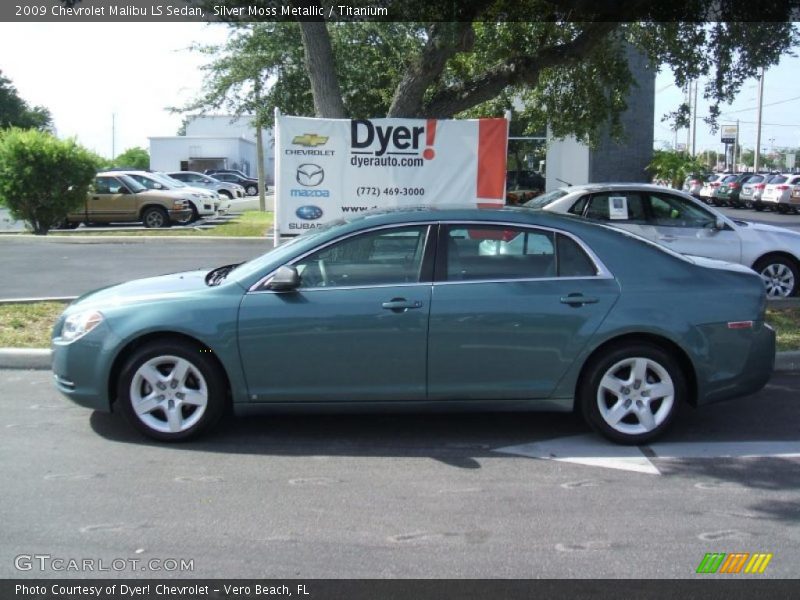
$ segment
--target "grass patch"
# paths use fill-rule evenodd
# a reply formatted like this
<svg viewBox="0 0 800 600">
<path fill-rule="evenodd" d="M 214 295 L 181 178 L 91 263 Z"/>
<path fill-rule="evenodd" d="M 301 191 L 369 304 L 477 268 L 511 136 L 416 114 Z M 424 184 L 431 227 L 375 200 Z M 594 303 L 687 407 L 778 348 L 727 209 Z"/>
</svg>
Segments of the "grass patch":
<svg viewBox="0 0 800 600">
<path fill-rule="evenodd" d="M 38 303 L 17 303 L 0 305 L 0 347 L 35 348 L 46 348 L 50 346 L 51 331 L 56 320 L 68 304 L 60 302 L 40 302 Z"/>
<path fill-rule="evenodd" d="M 45 348 L 50 346 L 50 336 L 53 325 L 67 304 L 59 302 L 44 302 L 40 303 L 16 303 L 0 305 L 0 347 Z M 768 309 L 767 314 L 767 321 L 777 332 L 777 351 L 800 350 L 800 308 L 787 308 L 783 309 Z"/>
<path fill-rule="evenodd" d="M 274 213 L 257 211 L 245 211 L 239 218 L 217 225 L 211 229 L 185 229 L 167 228 L 130 231 L 93 231 L 89 228 L 82 228 L 79 233 L 68 233 L 55 230 L 50 231 L 51 235 L 80 236 L 86 235 L 97 236 L 121 235 L 130 236 L 185 236 L 189 237 L 198 236 L 251 237 L 263 237 L 272 231 Z"/>
</svg>

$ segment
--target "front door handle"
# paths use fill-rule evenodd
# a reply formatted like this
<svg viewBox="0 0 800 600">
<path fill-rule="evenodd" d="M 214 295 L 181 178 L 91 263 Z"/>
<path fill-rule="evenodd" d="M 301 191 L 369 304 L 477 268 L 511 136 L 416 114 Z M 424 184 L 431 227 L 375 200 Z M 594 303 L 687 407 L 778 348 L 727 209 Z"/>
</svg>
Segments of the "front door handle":
<svg viewBox="0 0 800 600">
<path fill-rule="evenodd" d="M 411 301 L 404 298 L 394 298 L 390 301 L 384 302 L 382 304 L 382 309 L 391 310 L 394 312 L 404 312 L 410 309 L 422 308 L 422 301 Z"/>
<path fill-rule="evenodd" d="M 560 302 L 575 307 L 581 306 L 587 304 L 594 304 L 599 302 L 598 298 L 584 296 L 579 293 L 573 293 L 566 296 L 562 296 L 560 299 Z"/>
</svg>

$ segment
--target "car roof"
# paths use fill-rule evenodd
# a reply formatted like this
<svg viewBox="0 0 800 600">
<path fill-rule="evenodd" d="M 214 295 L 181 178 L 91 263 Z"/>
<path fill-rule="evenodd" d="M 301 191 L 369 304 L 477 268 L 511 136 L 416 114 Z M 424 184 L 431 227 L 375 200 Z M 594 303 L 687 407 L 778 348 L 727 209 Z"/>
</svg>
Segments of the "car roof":
<svg viewBox="0 0 800 600">
<path fill-rule="evenodd" d="M 613 191 L 617 190 L 621 191 L 634 190 L 645 190 L 658 191 L 671 190 L 671 188 L 654 184 L 629 182 L 625 183 L 621 182 L 610 182 L 608 183 L 591 183 L 568 186 L 560 188 L 570 193 L 576 191 L 587 192 Z"/>
</svg>

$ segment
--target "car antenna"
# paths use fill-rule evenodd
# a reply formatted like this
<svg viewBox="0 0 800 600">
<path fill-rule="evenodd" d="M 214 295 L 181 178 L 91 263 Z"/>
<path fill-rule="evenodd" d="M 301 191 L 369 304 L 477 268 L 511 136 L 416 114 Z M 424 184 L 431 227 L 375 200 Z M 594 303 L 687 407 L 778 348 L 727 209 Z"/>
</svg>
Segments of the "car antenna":
<svg viewBox="0 0 800 600">
<path fill-rule="evenodd" d="M 558 178 L 554 178 L 558 181 L 570 187 L 574 184 L 571 183 Z"/>
</svg>

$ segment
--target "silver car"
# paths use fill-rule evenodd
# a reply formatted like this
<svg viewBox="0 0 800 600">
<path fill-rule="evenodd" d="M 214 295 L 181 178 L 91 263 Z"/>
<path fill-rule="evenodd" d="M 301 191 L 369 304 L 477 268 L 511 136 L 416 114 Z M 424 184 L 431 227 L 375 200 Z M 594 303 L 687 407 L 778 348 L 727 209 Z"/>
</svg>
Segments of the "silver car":
<svg viewBox="0 0 800 600">
<path fill-rule="evenodd" d="M 701 188 L 698 195 L 700 199 L 707 203 L 711 204 L 711 200 L 714 190 L 718 188 L 720 184 L 720 180 L 725 176 L 721 174 L 713 174 L 704 183 Z"/>
<path fill-rule="evenodd" d="M 610 225 L 627 230 L 680 253 L 712 258 L 740 264 L 750 267 L 760 274 L 770 297 L 785 297 L 797 294 L 800 283 L 800 233 L 783 228 L 730 218 L 681 192 L 645 184 L 589 184 L 557 189 L 531 200 L 524 206 L 560 213 L 565 213 L 606 222 Z"/>
<path fill-rule="evenodd" d="M 773 176 L 769 174 L 754 174 L 751 179 L 744 183 L 740 195 L 740 201 L 744 204 L 745 208 L 755 208 L 755 206 L 760 200 L 766 185 Z"/>
<path fill-rule="evenodd" d="M 148 189 L 155 190 L 169 190 L 183 193 L 185 198 L 189 201 L 192 212 L 190 222 L 196 221 L 202 217 L 210 217 L 216 215 L 220 202 L 218 195 L 214 191 L 187 186 L 179 181 L 173 181 L 162 173 L 147 171 L 121 171 Z"/>
<path fill-rule="evenodd" d="M 198 172 L 190 171 L 179 171 L 177 172 L 168 172 L 167 175 L 173 178 L 192 186 L 212 189 L 222 196 L 226 196 L 230 200 L 246 197 L 245 190 L 241 185 L 221 181 Z"/>
</svg>

